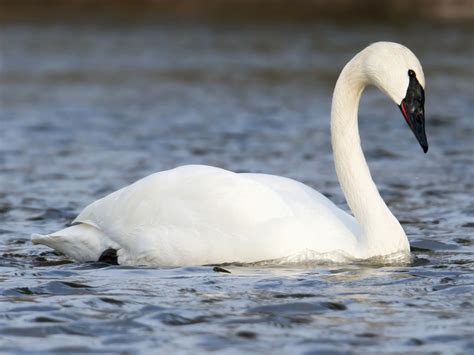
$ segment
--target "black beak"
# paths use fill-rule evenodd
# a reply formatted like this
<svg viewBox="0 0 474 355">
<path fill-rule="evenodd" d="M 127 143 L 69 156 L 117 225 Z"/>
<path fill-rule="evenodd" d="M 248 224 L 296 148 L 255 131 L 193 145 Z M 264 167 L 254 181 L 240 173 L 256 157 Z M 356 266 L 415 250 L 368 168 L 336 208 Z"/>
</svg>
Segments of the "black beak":
<svg viewBox="0 0 474 355">
<path fill-rule="evenodd" d="M 425 129 L 425 122 L 424 101 L 425 103 L 424 89 L 419 83 L 414 73 L 410 70 L 410 80 L 406 95 L 399 106 L 404 117 L 419 143 L 425 154 L 428 150 L 428 144 Z"/>
</svg>

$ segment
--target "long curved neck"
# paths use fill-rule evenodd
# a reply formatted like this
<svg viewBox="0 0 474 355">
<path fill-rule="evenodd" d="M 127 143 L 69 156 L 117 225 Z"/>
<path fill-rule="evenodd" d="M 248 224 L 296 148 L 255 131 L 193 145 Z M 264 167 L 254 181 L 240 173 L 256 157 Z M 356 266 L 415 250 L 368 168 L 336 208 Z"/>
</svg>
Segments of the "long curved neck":
<svg viewBox="0 0 474 355">
<path fill-rule="evenodd" d="M 336 171 L 343 192 L 350 208 L 361 227 L 362 231 L 359 242 L 361 249 L 361 257 L 365 258 L 380 255 L 385 255 L 401 251 L 406 251 L 409 247 L 407 238 L 400 224 L 390 211 L 380 195 L 372 178 L 361 147 L 358 126 L 358 107 L 361 95 L 364 89 L 370 82 L 362 69 L 361 62 L 363 58 L 357 56 L 349 62 L 343 70 L 336 84 L 332 102 L 331 125 L 332 144 Z"/>
</svg>

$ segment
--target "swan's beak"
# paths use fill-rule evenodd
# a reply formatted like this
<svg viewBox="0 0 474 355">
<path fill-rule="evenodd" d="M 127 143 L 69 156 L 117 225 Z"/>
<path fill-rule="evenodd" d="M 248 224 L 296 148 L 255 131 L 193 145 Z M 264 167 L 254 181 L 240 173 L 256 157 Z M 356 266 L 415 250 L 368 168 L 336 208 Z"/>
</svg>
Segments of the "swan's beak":
<svg viewBox="0 0 474 355">
<path fill-rule="evenodd" d="M 424 100 L 425 102 L 424 92 L 423 88 L 415 77 L 410 77 L 410 81 L 405 98 L 402 101 L 399 106 L 402 113 L 405 119 L 425 153 L 428 151 L 428 144 L 425 129 Z"/>
</svg>

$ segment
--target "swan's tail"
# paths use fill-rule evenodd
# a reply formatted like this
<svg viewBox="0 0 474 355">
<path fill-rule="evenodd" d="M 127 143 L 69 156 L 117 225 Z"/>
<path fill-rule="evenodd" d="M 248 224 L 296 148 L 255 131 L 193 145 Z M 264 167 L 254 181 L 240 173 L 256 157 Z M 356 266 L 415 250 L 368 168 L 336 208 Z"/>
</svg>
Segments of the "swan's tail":
<svg viewBox="0 0 474 355">
<path fill-rule="evenodd" d="M 112 247 L 116 247 L 100 230 L 87 224 L 78 224 L 47 235 L 36 234 L 32 234 L 31 239 L 34 244 L 40 244 L 45 245 L 62 253 L 71 258 L 81 262 L 90 261 L 97 261 L 104 250 Z"/>
</svg>

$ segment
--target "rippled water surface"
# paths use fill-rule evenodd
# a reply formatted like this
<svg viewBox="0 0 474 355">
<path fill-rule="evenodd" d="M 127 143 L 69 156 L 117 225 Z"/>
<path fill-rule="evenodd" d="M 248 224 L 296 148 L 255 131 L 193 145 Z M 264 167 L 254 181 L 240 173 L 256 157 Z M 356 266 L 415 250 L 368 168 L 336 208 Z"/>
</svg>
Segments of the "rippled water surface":
<svg viewBox="0 0 474 355">
<path fill-rule="evenodd" d="M 0 32 L 1 60 L 0 85 L 0 352 L 147 352 L 246 351 L 250 353 L 425 352 L 467 353 L 474 348 L 474 263 L 473 64 L 472 27 L 448 25 L 376 26 L 340 26 L 331 24 L 314 26 L 251 27 L 200 26 L 176 27 L 163 25 L 94 27 L 3 25 Z M 427 131 L 431 150 L 424 156 L 396 106 L 377 91 L 368 89 L 361 103 L 360 122 L 363 145 L 374 177 L 389 206 L 403 224 L 414 250 L 414 264 L 386 267 L 378 265 L 224 266 L 228 273 L 206 266 L 170 269 L 127 267 L 73 263 L 47 248 L 30 244 L 31 232 L 48 233 L 64 227 L 86 204 L 149 173 L 188 163 L 204 163 L 239 171 L 264 172 L 292 177 L 313 186 L 346 209 L 333 169 L 329 137 L 330 98 L 337 74 L 347 60 L 370 42 L 381 39 L 398 41 L 412 48 L 424 65 L 427 82 Z"/>
</svg>

